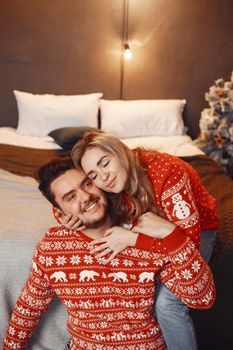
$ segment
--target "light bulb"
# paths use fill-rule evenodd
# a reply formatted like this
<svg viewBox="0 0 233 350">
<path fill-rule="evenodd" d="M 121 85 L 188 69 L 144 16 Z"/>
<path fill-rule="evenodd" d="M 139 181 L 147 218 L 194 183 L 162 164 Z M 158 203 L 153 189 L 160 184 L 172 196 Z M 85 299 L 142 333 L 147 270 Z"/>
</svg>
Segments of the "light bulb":
<svg viewBox="0 0 233 350">
<path fill-rule="evenodd" d="M 128 44 L 125 44 L 124 47 L 124 56 L 126 60 L 128 60 L 132 59 L 133 55 L 130 49 Z"/>
</svg>

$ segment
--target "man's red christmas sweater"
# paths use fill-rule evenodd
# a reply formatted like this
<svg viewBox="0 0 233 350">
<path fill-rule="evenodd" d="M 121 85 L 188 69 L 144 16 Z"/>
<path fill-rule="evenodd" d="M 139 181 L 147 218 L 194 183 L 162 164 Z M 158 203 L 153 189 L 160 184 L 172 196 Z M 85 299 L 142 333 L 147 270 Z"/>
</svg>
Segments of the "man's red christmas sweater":
<svg viewBox="0 0 233 350">
<path fill-rule="evenodd" d="M 153 315 L 153 308 L 156 278 L 169 262 L 169 269 L 176 278 L 169 280 L 169 289 L 191 308 L 207 309 L 212 306 L 215 299 L 215 290 L 211 271 L 201 257 L 193 242 L 177 228 L 163 240 L 163 244 L 166 248 L 167 254 L 158 253 L 152 238 L 139 235 L 136 248 L 128 248 L 108 264 L 104 264 L 104 258 L 98 259 L 91 255 L 88 244 L 91 240 L 81 232 L 60 227 L 50 229 L 38 244 L 34 257 L 30 276 L 15 306 L 4 342 L 4 350 L 13 349 L 24 349 L 26 343 L 36 326 L 42 314 L 47 308 L 55 293 L 67 308 L 68 318 L 67 324 L 71 337 L 71 350 L 87 349 L 96 350 L 158 350 L 165 349 L 165 344 L 158 324 Z M 142 245 L 149 251 L 141 250 Z"/>
</svg>

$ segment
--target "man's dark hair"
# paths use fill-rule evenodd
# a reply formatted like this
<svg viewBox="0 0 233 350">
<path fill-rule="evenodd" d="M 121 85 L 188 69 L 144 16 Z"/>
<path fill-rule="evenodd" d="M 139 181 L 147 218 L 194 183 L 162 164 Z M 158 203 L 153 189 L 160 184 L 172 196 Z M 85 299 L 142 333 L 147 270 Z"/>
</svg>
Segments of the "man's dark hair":
<svg viewBox="0 0 233 350">
<path fill-rule="evenodd" d="M 59 207 L 51 190 L 51 184 L 54 180 L 67 171 L 71 169 L 74 169 L 75 167 L 71 158 L 72 157 L 66 157 L 62 158 L 56 158 L 49 162 L 43 165 L 38 169 L 37 176 L 37 180 L 39 184 L 38 188 L 50 203 L 54 206 L 59 208 Z"/>
</svg>

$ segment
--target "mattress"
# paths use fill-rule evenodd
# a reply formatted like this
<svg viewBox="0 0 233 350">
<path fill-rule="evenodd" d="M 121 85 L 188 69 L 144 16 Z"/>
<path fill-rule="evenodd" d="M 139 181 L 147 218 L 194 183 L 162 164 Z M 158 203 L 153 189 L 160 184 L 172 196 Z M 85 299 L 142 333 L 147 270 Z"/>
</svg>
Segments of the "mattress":
<svg viewBox="0 0 233 350">
<path fill-rule="evenodd" d="M 127 146 L 131 148 L 140 147 L 150 148 L 154 149 L 174 155 L 179 156 L 190 156 L 204 154 L 199 148 L 195 145 L 190 136 L 186 135 L 180 135 L 178 136 L 161 137 L 157 136 L 141 137 L 129 138 L 121 139 Z M 54 142 L 53 138 L 49 136 L 45 137 L 40 137 L 24 136 L 17 133 L 15 128 L 7 127 L 0 127 L 0 144 L 5 144 L 29 148 L 44 149 L 60 149 L 60 146 Z"/>
</svg>

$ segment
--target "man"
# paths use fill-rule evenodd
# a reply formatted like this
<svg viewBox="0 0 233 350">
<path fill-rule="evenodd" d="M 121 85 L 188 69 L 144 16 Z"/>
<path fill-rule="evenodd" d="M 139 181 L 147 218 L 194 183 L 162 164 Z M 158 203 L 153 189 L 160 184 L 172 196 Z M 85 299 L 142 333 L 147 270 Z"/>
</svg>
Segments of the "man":
<svg viewBox="0 0 233 350">
<path fill-rule="evenodd" d="M 47 308 L 55 293 L 66 306 L 68 314 L 67 326 L 71 336 L 70 349 L 75 350 L 85 349 L 98 350 L 143 350 L 165 349 L 165 344 L 158 324 L 152 313 L 155 287 L 155 277 L 162 273 L 166 263 L 171 262 L 171 271 L 174 275 L 174 282 L 171 286 L 171 290 L 189 306 L 196 308 L 205 309 L 212 306 L 215 296 L 214 284 L 210 270 L 189 238 L 185 236 L 176 228 L 168 235 L 162 239 L 168 251 L 167 255 L 156 252 L 153 244 L 154 238 L 143 236 L 143 246 L 146 240 L 148 251 L 140 250 L 141 234 L 137 235 L 129 231 L 129 242 L 131 246 L 121 253 L 107 265 L 105 258 L 96 258 L 91 253 L 89 243 L 94 239 L 102 237 L 107 229 L 112 226 L 112 214 L 107 211 L 108 202 L 103 192 L 94 185 L 81 169 L 75 168 L 70 158 L 56 159 L 42 167 L 39 171 L 39 188 L 48 200 L 66 214 L 70 213 L 79 217 L 85 226 L 82 232 L 61 227 L 56 227 L 49 229 L 37 246 L 34 257 L 30 276 L 15 306 L 4 342 L 4 349 L 23 349 L 36 326 L 42 314 Z"/>
</svg>

